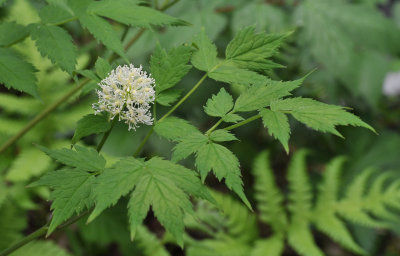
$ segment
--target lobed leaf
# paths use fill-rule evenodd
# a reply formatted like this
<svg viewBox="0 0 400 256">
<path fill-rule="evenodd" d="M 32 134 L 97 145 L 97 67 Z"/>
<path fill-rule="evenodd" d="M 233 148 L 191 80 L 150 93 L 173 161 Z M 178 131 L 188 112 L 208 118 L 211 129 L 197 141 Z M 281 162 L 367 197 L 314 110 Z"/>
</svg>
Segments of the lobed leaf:
<svg viewBox="0 0 400 256">
<path fill-rule="evenodd" d="M 77 126 L 74 135 L 72 139 L 72 144 L 74 144 L 80 140 L 82 138 L 92 134 L 96 134 L 106 132 L 111 128 L 111 125 L 106 116 L 90 114 L 83 117 L 77 122 Z"/>
<path fill-rule="evenodd" d="M 271 136 L 273 136 L 280 141 L 284 148 L 287 154 L 288 152 L 289 154 L 289 147 L 288 143 L 290 136 L 290 128 L 288 119 L 286 115 L 281 112 L 273 111 L 272 111 L 268 109 L 263 109 L 259 111 L 259 112 L 262 118 L 263 123 L 264 127 L 268 128 L 268 130 Z"/>
</svg>

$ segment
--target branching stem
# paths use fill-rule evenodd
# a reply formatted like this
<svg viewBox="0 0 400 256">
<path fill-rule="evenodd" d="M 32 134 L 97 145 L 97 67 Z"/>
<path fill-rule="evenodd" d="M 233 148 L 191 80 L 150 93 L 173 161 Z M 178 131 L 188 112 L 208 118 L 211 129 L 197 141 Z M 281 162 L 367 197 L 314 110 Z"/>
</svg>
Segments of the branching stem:
<svg viewBox="0 0 400 256">
<path fill-rule="evenodd" d="M 234 129 L 251 122 L 260 118 L 261 118 L 261 115 L 257 114 L 258 115 L 255 115 L 236 124 L 223 128 L 223 129 L 228 131 Z"/>
</svg>

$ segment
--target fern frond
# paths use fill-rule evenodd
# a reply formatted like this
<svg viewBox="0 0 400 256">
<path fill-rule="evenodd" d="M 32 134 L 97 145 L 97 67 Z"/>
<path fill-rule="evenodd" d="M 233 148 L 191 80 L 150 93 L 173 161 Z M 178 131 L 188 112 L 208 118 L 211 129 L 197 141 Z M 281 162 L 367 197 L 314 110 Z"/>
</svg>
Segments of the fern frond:
<svg viewBox="0 0 400 256">
<path fill-rule="evenodd" d="M 299 217 L 292 219 L 290 226 L 288 230 L 288 240 L 290 245 L 300 254 L 304 256 L 324 256 L 323 252 L 319 249 L 315 242 L 307 220 L 302 219 Z"/>
<path fill-rule="evenodd" d="M 272 256 L 280 256 L 282 253 L 284 249 L 284 236 L 276 234 L 271 237 L 267 239 L 256 241 L 256 242 L 252 251 L 251 252 L 250 256 L 267 256 L 265 255 Z"/>
<path fill-rule="evenodd" d="M 254 186 L 255 190 L 255 198 L 257 201 L 258 208 L 260 212 L 260 219 L 265 222 L 271 225 L 275 232 L 280 233 L 284 232 L 286 228 L 287 224 L 287 218 L 286 213 L 282 205 L 284 199 L 282 194 L 275 182 L 275 178 L 269 162 L 269 151 L 264 151 L 257 156 L 254 162 L 253 170 L 253 174 L 255 178 L 255 182 Z"/>
</svg>

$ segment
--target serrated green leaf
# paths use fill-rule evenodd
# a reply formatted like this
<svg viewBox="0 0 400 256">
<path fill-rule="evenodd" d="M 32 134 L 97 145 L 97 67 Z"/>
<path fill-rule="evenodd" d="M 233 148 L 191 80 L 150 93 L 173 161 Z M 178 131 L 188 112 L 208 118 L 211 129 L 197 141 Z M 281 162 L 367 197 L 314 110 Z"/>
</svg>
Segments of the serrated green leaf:
<svg viewBox="0 0 400 256">
<path fill-rule="evenodd" d="M 99 2 L 93 2 L 88 8 L 88 12 L 92 13 L 109 18 L 127 25 L 142 27 L 150 27 L 150 25 L 161 26 L 165 25 L 178 26 L 185 26 L 190 24 L 188 22 L 173 17 L 151 8 L 137 5 L 139 1 L 133 0 L 106 0 Z"/>
<path fill-rule="evenodd" d="M 250 87 L 241 94 L 238 98 L 235 103 L 234 110 L 236 112 L 244 112 L 257 110 L 270 105 L 272 101 L 282 98 L 291 94 L 290 92 L 298 87 L 291 84 L 281 83 L 283 84 L 278 84 L 258 85 L 254 85 Z"/>
<path fill-rule="evenodd" d="M 180 141 L 173 149 L 172 161 L 176 162 L 186 158 L 190 155 L 196 152 L 204 145 L 208 142 L 208 137 L 199 132 L 194 132 L 180 138 Z"/>
<path fill-rule="evenodd" d="M 225 177 L 225 183 L 229 189 L 233 190 L 241 199 L 246 205 L 251 210 L 251 206 L 245 195 L 243 191 L 243 184 L 241 179 L 241 175 L 239 167 L 239 161 L 235 155 L 229 150 L 225 147 L 221 145 L 213 143 L 209 143 L 201 147 L 197 152 L 196 161 L 195 161 L 197 169 L 199 170 L 202 180 L 204 181 L 210 171 L 212 170 L 217 178 L 221 181 Z"/>
<path fill-rule="evenodd" d="M 234 105 L 232 96 L 223 88 L 222 87 L 218 94 L 212 96 L 212 98 L 208 99 L 205 107 L 204 108 L 205 112 L 210 116 L 217 117 L 222 117 L 226 115 L 233 107 L 233 105 Z"/>
<path fill-rule="evenodd" d="M 202 30 L 202 32 L 196 36 L 195 36 L 193 40 L 193 44 L 195 45 L 198 50 L 193 53 L 192 57 L 191 62 L 193 66 L 200 70 L 208 72 L 215 68 L 218 64 L 220 62 L 217 58 L 217 49 L 216 47 L 207 36 L 204 30 Z"/>
<path fill-rule="evenodd" d="M 170 106 L 170 105 L 178 100 L 182 92 L 181 90 L 172 89 L 168 89 L 170 90 L 164 91 L 160 94 L 156 96 L 156 102 L 161 105 L 166 106 Z"/>
<path fill-rule="evenodd" d="M 39 180 L 32 184 L 31 186 L 47 186 L 53 189 L 49 198 L 53 201 L 51 207 L 53 211 L 53 216 L 47 234 L 51 234 L 58 226 L 75 214 L 79 214 L 86 209 L 90 209 L 93 204 L 92 191 L 95 177 L 84 170 L 82 170 L 78 167 L 74 169 L 65 169 L 56 171 L 52 171 L 48 173 Z"/>
<path fill-rule="evenodd" d="M 276 53 L 278 48 L 290 33 L 278 34 L 272 34 L 268 35 L 264 33 L 259 34 L 255 33 L 255 27 L 251 26 L 241 30 L 229 44 L 226 49 L 226 59 L 235 63 L 238 67 L 253 70 L 267 70 L 273 68 L 282 67 L 282 66 L 266 59 L 274 55 Z"/>
<path fill-rule="evenodd" d="M 182 237 L 184 226 L 183 221 L 184 213 L 192 213 L 192 206 L 189 197 L 191 195 L 212 201 L 213 200 L 204 185 L 202 185 L 196 173 L 184 167 L 157 157 L 155 157 L 146 162 L 132 158 L 124 159 L 111 168 L 99 175 L 95 189 L 96 207 L 89 219 L 92 220 L 106 208 L 116 203 L 121 196 L 125 195 L 134 189 L 128 204 L 128 209 L 131 231 L 131 236 L 134 237 L 136 230 L 146 216 L 150 206 L 151 206 L 157 218 L 166 229 L 173 234 L 181 245 L 183 242 Z"/>
<path fill-rule="evenodd" d="M 180 46 L 172 49 L 167 52 L 166 50 L 162 49 L 160 45 L 157 45 L 155 51 L 151 57 L 150 64 L 150 68 L 152 76 L 155 80 L 156 86 L 156 91 L 158 94 L 174 86 L 188 73 L 191 68 L 191 65 L 187 65 L 191 57 L 191 48 L 187 46 Z"/>
<path fill-rule="evenodd" d="M 75 150 L 69 149 L 64 148 L 59 150 L 53 150 L 46 148 L 42 146 L 36 146 L 51 157 L 60 162 L 66 165 L 90 172 L 100 172 L 103 170 L 106 163 L 105 159 L 95 150 L 90 148 L 86 148 L 81 146 L 75 145 Z"/>
<path fill-rule="evenodd" d="M 32 24 L 29 26 L 31 37 L 35 42 L 38 49 L 42 56 L 46 56 L 54 63 L 58 65 L 62 69 L 68 72 L 68 73 L 72 73 L 75 69 L 77 55 L 75 46 L 72 42 L 72 37 L 63 29 L 59 27 L 55 26 L 49 26 L 38 24 Z"/>
<path fill-rule="evenodd" d="M 107 208 L 111 206 L 116 204 L 119 199 L 123 196 L 129 193 L 137 183 L 141 176 L 143 171 L 144 162 L 140 160 L 133 158 L 125 158 L 116 163 L 112 168 L 107 169 L 96 179 L 94 191 L 94 196 L 96 203 L 95 209 L 92 212 L 87 221 L 90 222 L 96 218 L 102 212 Z"/>
<path fill-rule="evenodd" d="M 40 17 L 43 22 L 49 24 L 56 24 L 62 22 L 66 20 L 69 20 L 74 17 L 72 13 L 67 10 L 59 5 L 54 5 L 50 4 L 40 9 L 39 14 Z"/>
<path fill-rule="evenodd" d="M 212 141 L 218 142 L 231 141 L 238 140 L 233 134 L 228 131 L 221 129 L 217 130 L 216 130 L 212 132 L 211 132 L 209 136 Z"/>
<path fill-rule="evenodd" d="M 187 121 L 176 117 L 169 117 L 167 118 L 161 122 L 157 122 L 154 128 L 155 132 L 162 137 L 166 138 L 166 139 L 175 141 L 179 141 L 180 139 L 181 138 L 193 133 L 199 133 L 198 129 Z"/>
<path fill-rule="evenodd" d="M 290 128 L 287 116 L 283 113 L 269 110 L 270 109 L 263 109 L 258 113 L 260 113 L 264 126 L 264 127 L 268 128 L 268 130 L 271 136 L 273 136 L 281 142 L 287 154 L 288 152 L 289 154 L 289 148 L 288 143 L 290 136 Z"/>
<path fill-rule="evenodd" d="M 307 98 L 302 98 L 294 98 L 274 101 L 271 105 L 271 111 L 283 111 L 288 112 L 296 119 L 313 129 L 324 132 L 329 132 L 341 137 L 343 136 L 336 130 L 336 125 L 347 125 L 363 127 L 375 132 L 373 128 L 364 122 L 358 117 L 353 114 L 346 111 L 342 106 L 330 105 Z"/>
<path fill-rule="evenodd" d="M 90 32 L 94 37 L 108 48 L 112 50 L 122 57 L 127 59 L 121 40 L 119 39 L 119 35 L 114 29 L 111 24 L 105 20 L 93 14 L 88 14 L 84 13 L 79 16 L 79 20 L 80 24 Z"/>
<path fill-rule="evenodd" d="M 2 22 L 0 25 L 0 34 L 2 35 L 0 38 L 0 46 L 9 46 L 25 38 L 29 34 L 28 31 L 25 27 L 14 22 Z"/>
<path fill-rule="evenodd" d="M 17 90 L 25 92 L 35 97 L 39 97 L 37 92 L 36 81 L 37 81 L 34 73 L 36 70 L 31 64 L 23 60 L 16 54 L 12 50 L 8 49 L 0 48 L 0 82 L 4 84 L 7 88 L 13 88 Z"/>
<path fill-rule="evenodd" d="M 233 113 L 228 113 L 228 114 L 222 117 L 222 119 L 224 122 L 235 123 L 239 122 L 240 121 L 244 120 L 244 118 L 237 114 Z"/>
<path fill-rule="evenodd" d="M 112 69 L 111 65 L 105 60 L 103 58 L 99 57 L 98 58 L 95 64 L 95 66 L 96 74 L 102 79 L 104 79 L 109 73 Z"/>
<path fill-rule="evenodd" d="M 247 85 L 247 86 L 254 85 L 258 85 L 265 84 L 267 81 L 266 77 L 255 72 L 246 69 L 240 68 L 236 66 L 229 62 L 225 61 L 215 69 L 208 73 L 209 77 L 215 80 L 232 84 Z"/>
<path fill-rule="evenodd" d="M 74 144 L 82 138 L 89 135 L 94 134 L 96 134 L 106 132 L 110 129 L 111 125 L 106 116 L 100 115 L 89 114 L 80 119 L 77 123 L 77 127 L 75 131 L 74 135 L 72 139 L 72 144 Z"/>
</svg>

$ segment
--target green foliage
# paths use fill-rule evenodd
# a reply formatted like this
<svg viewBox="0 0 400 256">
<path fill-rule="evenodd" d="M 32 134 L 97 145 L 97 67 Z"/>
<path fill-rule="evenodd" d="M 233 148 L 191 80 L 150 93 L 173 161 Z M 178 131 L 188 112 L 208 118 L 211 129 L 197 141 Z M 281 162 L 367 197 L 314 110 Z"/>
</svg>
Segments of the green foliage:
<svg viewBox="0 0 400 256">
<path fill-rule="evenodd" d="M 36 70 L 31 64 L 23 60 L 16 54 L 12 50 L 8 49 L 0 48 L 0 82 L 4 83 L 7 88 L 11 88 L 28 93 L 33 96 L 38 97 L 36 86 L 36 78 L 34 74 Z"/>
<path fill-rule="evenodd" d="M 290 128 L 288 119 L 286 115 L 281 112 L 273 111 L 269 109 L 264 109 L 260 110 L 260 112 L 264 126 L 269 129 L 268 130 L 270 135 L 273 136 L 280 141 L 284 148 L 287 153 L 289 152 L 289 148 L 288 143 L 290 136 Z"/>
<path fill-rule="evenodd" d="M 85 116 L 77 122 L 77 125 L 76 130 L 72 139 L 72 143 L 74 144 L 84 137 L 92 134 L 96 134 L 106 132 L 111 128 L 111 125 L 106 116 L 102 115 L 97 115 L 91 114 Z"/>
<path fill-rule="evenodd" d="M 8 46 L 13 44 L 23 39 L 28 35 L 28 31 L 25 27 L 14 22 L 2 22 L 0 25 L 0 33 L 2 36 L 0 40 L 0 46 Z"/>
<path fill-rule="evenodd" d="M 194 52 L 191 61 L 194 67 L 195 67 L 200 70 L 208 72 L 212 71 L 215 67 L 216 66 L 218 65 L 219 61 L 217 58 L 217 49 L 216 47 L 207 36 L 204 30 L 202 32 L 193 39 L 193 43 L 196 48 L 198 48 L 198 50 Z"/>
<path fill-rule="evenodd" d="M 54 63 L 58 65 L 62 69 L 68 72 L 68 73 L 72 73 L 75 69 L 77 53 L 76 52 L 76 48 L 72 42 L 72 37 L 63 29 L 59 27 L 55 26 L 50 26 L 38 24 L 33 24 L 29 26 L 30 34 L 33 40 L 35 40 L 37 46 L 42 56 L 46 56 Z"/>
<path fill-rule="evenodd" d="M 374 169 L 366 169 L 356 176 L 344 190 L 344 197 L 338 197 L 343 190 L 341 182 L 341 175 L 345 158 L 341 157 L 334 158 L 326 167 L 321 180 L 315 193 L 306 168 L 306 159 L 307 151 L 301 149 L 293 156 L 288 168 L 287 178 L 289 183 L 288 204 L 286 208 L 284 204 L 285 198 L 274 181 L 274 175 L 269 163 L 269 153 L 265 151 L 255 158 L 253 173 L 255 180 L 255 197 L 261 221 L 271 226 L 273 234 L 267 238 L 255 238 L 248 240 L 241 240 L 239 234 L 247 234 L 242 230 L 235 234 L 231 233 L 228 225 L 219 219 L 216 223 L 208 221 L 207 225 L 217 230 L 225 230 L 223 235 L 210 233 L 213 238 L 199 242 L 195 242 L 189 247 L 188 252 L 192 252 L 197 248 L 205 247 L 216 250 L 216 255 L 224 255 L 219 250 L 229 245 L 239 248 L 248 248 L 241 252 L 237 255 L 250 255 L 254 256 L 263 255 L 282 255 L 286 238 L 293 249 L 301 255 L 326 255 L 313 239 L 312 224 L 318 230 L 324 233 L 345 248 L 359 255 L 365 255 L 365 250 L 355 242 L 353 235 L 348 228 L 347 221 L 369 227 L 390 228 L 398 219 L 394 211 L 399 209 L 398 196 L 398 180 L 392 181 L 393 173 L 387 172 L 377 174 L 373 180 Z M 233 219 L 238 223 L 246 223 L 253 214 L 249 213 L 242 217 L 240 211 L 233 209 L 226 211 L 224 207 L 223 218 Z M 211 219 L 212 208 L 208 207 L 205 209 L 199 208 L 195 214 L 203 217 L 199 219 Z M 216 196 L 217 202 L 230 202 L 227 198 L 221 200 Z M 204 231 L 201 225 L 197 226 L 191 225 L 195 228 Z M 210 246 L 218 243 L 217 247 Z"/>
</svg>

